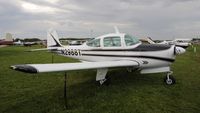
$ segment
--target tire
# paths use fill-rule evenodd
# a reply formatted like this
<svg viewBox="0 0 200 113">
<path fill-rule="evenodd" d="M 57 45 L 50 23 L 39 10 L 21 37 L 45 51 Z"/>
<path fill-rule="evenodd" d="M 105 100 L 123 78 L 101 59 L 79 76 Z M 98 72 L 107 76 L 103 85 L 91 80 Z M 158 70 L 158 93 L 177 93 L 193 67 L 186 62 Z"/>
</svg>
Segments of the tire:
<svg viewBox="0 0 200 113">
<path fill-rule="evenodd" d="M 103 80 L 105 80 L 102 84 L 101 81 L 97 81 L 98 85 L 101 86 L 105 85 L 108 86 L 109 85 L 111 81 L 110 77 L 106 76 L 107 77 Z"/>
<path fill-rule="evenodd" d="M 106 80 L 104 84 L 107 86 L 110 85 L 111 81 L 111 78 L 108 76 L 106 76 Z"/>
<path fill-rule="evenodd" d="M 169 81 L 166 74 L 166 78 L 165 76 L 164 81 L 167 85 L 172 85 L 176 83 L 176 82 L 175 78 L 171 75 L 169 75 Z"/>
</svg>

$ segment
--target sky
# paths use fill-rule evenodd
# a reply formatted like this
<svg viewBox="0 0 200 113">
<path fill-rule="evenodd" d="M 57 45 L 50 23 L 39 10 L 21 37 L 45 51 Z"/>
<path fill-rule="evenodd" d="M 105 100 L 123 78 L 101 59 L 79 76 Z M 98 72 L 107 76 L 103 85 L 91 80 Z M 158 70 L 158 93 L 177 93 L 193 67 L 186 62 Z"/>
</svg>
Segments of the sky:
<svg viewBox="0 0 200 113">
<path fill-rule="evenodd" d="M 0 0 L 0 37 L 4 37 L 7 32 L 12 33 L 15 38 L 31 38 L 35 37 L 45 39 L 46 37 L 46 31 L 50 28 L 56 29 L 58 33 L 59 37 L 94 37 L 109 33 L 115 32 L 113 26 L 117 26 L 120 32 L 128 33 L 135 36 L 139 38 L 150 37 L 153 39 L 160 39 L 167 40 L 165 39 L 184 38 L 191 38 L 196 37 L 200 35 L 200 0 L 97 0 L 99 1 L 93 0 Z"/>
</svg>

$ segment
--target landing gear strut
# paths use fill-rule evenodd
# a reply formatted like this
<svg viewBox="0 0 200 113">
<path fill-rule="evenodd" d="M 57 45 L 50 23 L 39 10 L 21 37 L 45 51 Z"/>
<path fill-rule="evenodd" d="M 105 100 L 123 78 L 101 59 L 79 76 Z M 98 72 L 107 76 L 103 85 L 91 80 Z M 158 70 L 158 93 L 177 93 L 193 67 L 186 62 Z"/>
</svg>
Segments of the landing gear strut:
<svg viewBox="0 0 200 113">
<path fill-rule="evenodd" d="M 171 70 L 170 73 L 169 71 L 164 79 L 164 81 L 167 85 L 171 85 L 175 84 L 176 81 L 174 77 L 172 76 L 173 72 Z"/>
<path fill-rule="evenodd" d="M 126 71 L 130 73 L 133 72 L 133 68 L 127 67 L 129 68 L 125 68 L 128 70 Z"/>
</svg>

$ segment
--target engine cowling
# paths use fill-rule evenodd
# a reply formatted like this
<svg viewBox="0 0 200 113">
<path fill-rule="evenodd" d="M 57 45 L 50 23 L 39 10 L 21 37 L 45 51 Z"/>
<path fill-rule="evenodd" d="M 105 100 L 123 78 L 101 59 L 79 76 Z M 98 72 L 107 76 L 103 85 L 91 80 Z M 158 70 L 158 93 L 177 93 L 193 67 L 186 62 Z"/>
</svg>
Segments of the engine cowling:
<svg viewBox="0 0 200 113">
<path fill-rule="evenodd" d="M 175 46 L 174 49 L 174 54 L 177 55 L 185 53 L 187 51 L 185 49 L 181 47 Z"/>
</svg>

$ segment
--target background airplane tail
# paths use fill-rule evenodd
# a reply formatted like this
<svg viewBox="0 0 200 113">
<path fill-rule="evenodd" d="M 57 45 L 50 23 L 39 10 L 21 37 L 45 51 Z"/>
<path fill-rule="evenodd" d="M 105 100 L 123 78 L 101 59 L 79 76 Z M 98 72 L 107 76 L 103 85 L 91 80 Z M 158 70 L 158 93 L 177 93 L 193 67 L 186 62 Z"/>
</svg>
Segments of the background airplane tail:
<svg viewBox="0 0 200 113">
<path fill-rule="evenodd" d="M 56 31 L 52 29 L 50 29 L 49 31 L 48 29 L 47 36 L 47 48 L 52 47 L 62 47 L 62 45 L 59 40 L 58 35 Z"/>
</svg>

